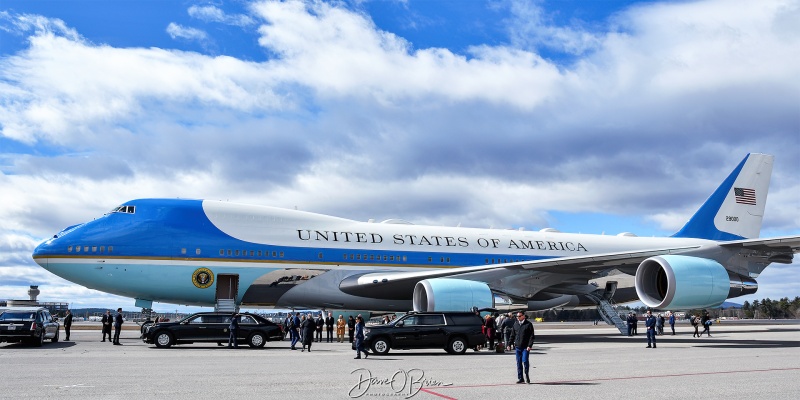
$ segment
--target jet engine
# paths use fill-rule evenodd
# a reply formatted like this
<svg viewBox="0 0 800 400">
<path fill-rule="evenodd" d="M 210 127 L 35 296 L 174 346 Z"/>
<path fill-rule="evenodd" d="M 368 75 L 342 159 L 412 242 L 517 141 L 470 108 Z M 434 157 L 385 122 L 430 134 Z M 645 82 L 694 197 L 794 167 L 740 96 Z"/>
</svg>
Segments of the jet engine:
<svg viewBox="0 0 800 400">
<path fill-rule="evenodd" d="M 494 296 L 488 285 L 482 282 L 458 279 L 442 278 L 421 280 L 415 285 L 413 295 L 413 311 L 470 311 L 473 307 L 482 308 L 492 308 L 494 304 Z"/>
<path fill-rule="evenodd" d="M 729 298 L 755 293 L 757 289 L 756 281 L 729 271 L 716 261 L 698 257 L 674 255 L 666 255 L 648 258 L 641 263 L 636 271 L 635 282 L 636 293 L 641 301 L 648 307 L 660 309 L 666 309 L 670 308 L 681 309 L 716 307 Z"/>
</svg>

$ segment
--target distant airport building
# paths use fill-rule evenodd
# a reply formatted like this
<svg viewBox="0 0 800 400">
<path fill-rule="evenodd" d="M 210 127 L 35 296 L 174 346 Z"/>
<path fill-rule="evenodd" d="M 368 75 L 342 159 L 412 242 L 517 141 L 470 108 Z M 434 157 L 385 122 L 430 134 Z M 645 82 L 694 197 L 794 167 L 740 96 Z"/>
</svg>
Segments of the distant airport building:
<svg viewBox="0 0 800 400">
<path fill-rule="evenodd" d="M 10 300 L 0 301 L 0 310 L 15 307 L 45 307 L 54 315 L 63 316 L 66 311 L 69 307 L 69 303 L 59 302 L 41 302 L 36 299 L 40 293 L 40 290 L 38 289 L 38 285 L 31 285 L 28 290 L 29 300 Z"/>
</svg>

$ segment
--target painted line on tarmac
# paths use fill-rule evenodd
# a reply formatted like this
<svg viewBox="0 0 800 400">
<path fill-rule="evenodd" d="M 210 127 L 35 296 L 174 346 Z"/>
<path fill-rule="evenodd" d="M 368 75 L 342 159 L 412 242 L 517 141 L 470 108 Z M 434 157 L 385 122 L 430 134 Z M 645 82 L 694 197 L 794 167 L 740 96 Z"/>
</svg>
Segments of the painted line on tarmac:
<svg viewBox="0 0 800 400">
<path fill-rule="evenodd" d="M 692 373 L 674 374 L 652 375 L 623 377 L 576 380 L 553 381 L 543 382 L 533 382 L 532 385 L 566 385 L 605 381 L 631 380 L 638 379 L 668 378 L 707 375 L 718 375 L 743 373 L 764 372 L 789 371 L 800 370 L 800 368 L 774 368 L 770 369 L 764 369 L 742 370 Z M 472 388 L 490 387 L 511 386 L 519 385 L 515 383 L 505 383 L 503 384 L 468 385 L 460 386 L 437 387 L 438 390 L 449 389 Z M 448 400 L 457 400 L 457 399 L 434 391 L 430 388 L 422 388 L 420 391 Z"/>
</svg>

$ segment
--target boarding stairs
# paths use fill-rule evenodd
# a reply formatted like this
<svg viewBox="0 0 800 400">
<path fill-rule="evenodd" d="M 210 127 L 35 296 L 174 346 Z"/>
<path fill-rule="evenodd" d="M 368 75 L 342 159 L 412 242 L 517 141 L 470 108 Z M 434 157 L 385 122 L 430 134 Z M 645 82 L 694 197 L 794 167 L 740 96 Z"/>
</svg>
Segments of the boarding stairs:
<svg viewBox="0 0 800 400">
<path fill-rule="evenodd" d="M 228 312 L 232 313 L 236 312 L 238 308 L 235 299 L 218 299 L 215 305 L 215 312 Z"/>
<path fill-rule="evenodd" d="M 617 286 L 617 282 L 608 281 L 605 290 L 599 290 L 587 296 L 597 303 L 597 309 L 600 316 L 607 324 L 616 326 L 622 335 L 627 335 L 627 322 L 621 318 L 613 303 L 612 298 Z"/>
</svg>

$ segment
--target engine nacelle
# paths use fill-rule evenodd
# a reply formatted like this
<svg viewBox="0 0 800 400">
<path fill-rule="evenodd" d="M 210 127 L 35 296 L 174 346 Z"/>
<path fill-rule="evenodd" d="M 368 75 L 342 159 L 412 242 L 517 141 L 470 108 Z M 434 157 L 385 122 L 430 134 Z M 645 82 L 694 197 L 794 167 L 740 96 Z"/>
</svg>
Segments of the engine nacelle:
<svg viewBox="0 0 800 400">
<path fill-rule="evenodd" d="M 413 294 L 413 309 L 420 312 L 429 311 L 470 311 L 473 307 L 482 308 L 490 308 L 494 306 L 493 294 L 486 283 L 467 280 L 444 278 L 435 278 L 420 281 L 415 286 Z"/>
<path fill-rule="evenodd" d="M 648 258 L 639 265 L 635 278 L 635 286 L 638 297 L 648 307 L 660 309 L 674 308 L 681 309 L 715 307 L 721 304 L 728 298 L 753 293 L 757 290 L 757 285 L 754 280 L 740 276 L 729 271 L 716 261 L 698 257 L 674 255 L 665 255 Z"/>
</svg>

